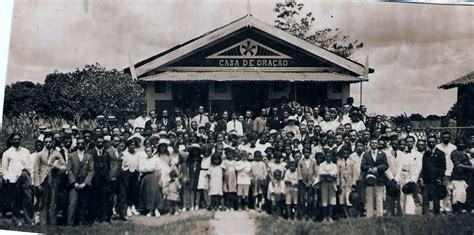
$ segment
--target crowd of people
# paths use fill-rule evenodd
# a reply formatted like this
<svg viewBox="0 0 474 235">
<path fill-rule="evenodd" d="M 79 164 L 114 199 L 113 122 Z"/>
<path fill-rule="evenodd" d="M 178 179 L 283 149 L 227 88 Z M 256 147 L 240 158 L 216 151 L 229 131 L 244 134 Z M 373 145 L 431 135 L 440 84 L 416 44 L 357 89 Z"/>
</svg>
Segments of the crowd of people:
<svg viewBox="0 0 474 235">
<path fill-rule="evenodd" d="M 329 221 L 354 216 L 376 216 L 427 213 L 455 213 L 470 212 L 473 197 L 472 189 L 474 148 L 472 134 L 458 138 L 454 142 L 450 132 L 428 133 L 422 137 L 413 134 L 411 125 L 393 126 L 380 116 L 368 118 L 366 106 L 355 107 L 351 98 L 339 109 L 322 106 L 308 107 L 283 98 L 276 106 L 263 107 L 257 116 L 250 110 L 242 114 L 226 111 L 208 114 L 203 106 L 198 107 L 193 116 L 175 107 L 172 113 L 167 110 L 145 112 L 137 118 L 119 125 L 107 123 L 105 116 L 97 116 L 97 126 L 90 130 L 81 130 L 68 124 L 56 129 L 44 126 L 39 127 L 33 150 L 23 147 L 21 134 L 12 132 L 2 156 L 0 201 L 4 215 L 11 210 L 14 223 L 83 225 L 98 222 L 109 222 L 114 219 L 127 221 L 130 216 L 144 215 L 151 217 L 202 209 L 215 210 L 255 210 L 290 219 L 309 219 Z"/>
</svg>

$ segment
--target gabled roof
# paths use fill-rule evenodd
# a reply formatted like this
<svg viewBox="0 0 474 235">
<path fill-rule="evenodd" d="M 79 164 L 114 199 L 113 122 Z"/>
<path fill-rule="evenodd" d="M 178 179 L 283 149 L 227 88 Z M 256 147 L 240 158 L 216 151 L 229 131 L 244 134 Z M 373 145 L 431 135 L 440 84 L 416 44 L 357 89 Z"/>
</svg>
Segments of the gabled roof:
<svg viewBox="0 0 474 235">
<path fill-rule="evenodd" d="M 349 59 L 340 56 L 326 49 L 317 46 L 266 23 L 250 15 L 247 15 L 226 25 L 211 31 L 177 46 L 171 48 L 163 52 L 141 61 L 135 64 L 137 75 L 140 76 L 154 69 L 180 59 L 194 51 L 199 49 L 242 28 L 249 27 L 253 27 L 293 45 L 309 52 L 310 53 L 322 58 L 354 73 L 358 75 L 363 75 L 364 69 L 364 65 Z M 128 72 L 130 68 L 125 68 L 123 71 Z M 374 69 L 369 69 L 369 73 L 373 73 Z"/>
<path fill-rule="evenodd" d="M 438 87 L 438 88 L 443 89 L 448 89 L 456 87 L 464 86 L 472 84 L 474 84 L 474 71 L 466 75 L 455 80 L 449 82 Z"/>
</svg>

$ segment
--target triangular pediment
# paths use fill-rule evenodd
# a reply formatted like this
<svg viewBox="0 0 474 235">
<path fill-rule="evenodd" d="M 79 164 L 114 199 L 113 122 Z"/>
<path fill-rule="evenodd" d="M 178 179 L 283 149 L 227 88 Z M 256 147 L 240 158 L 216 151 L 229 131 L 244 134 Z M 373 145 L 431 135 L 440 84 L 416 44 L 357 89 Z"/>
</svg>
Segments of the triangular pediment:
<svg viewBox="0 0 474 235">
<path fill-rule="evenodd" d="M 206 57 L 206 59 L 290 59 L 292 58 L 276 50 L 262 44 L 252 39 L 248 38 L 241 41 L 218 52 Z"/>
<path fill-rule="evenodd" d="M 358 63 L 316 46 L 276 28 L 270 25 L 266 24 L 251 16 L 246 16 L 229 24 L 187 42 L 155 56 L 149 58 L 135 65 L 138 76 L 142 77 L 166 71 L 190 71 L 239 70 L 286 71 L 313 71 L 336 72 L 358 76 L 363 74 L 364 66 Z"/>
</svg>

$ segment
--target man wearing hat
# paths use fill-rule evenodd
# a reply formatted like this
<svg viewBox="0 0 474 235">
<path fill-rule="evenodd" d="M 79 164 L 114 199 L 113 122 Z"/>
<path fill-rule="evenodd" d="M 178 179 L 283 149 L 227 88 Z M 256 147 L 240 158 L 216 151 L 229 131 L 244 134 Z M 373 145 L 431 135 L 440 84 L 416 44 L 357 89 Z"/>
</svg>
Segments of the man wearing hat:
<svg viewBox="0 0 474 235">
<path fill-rule="evenodd" d="M 292 132 L 293 133 L 295 138 L 299 139 L 301 138 L 301 134 L 299 128 L 296 124 L 297 124 L 297 120 L 295 116 L 289 116 L 287 120 L 286 125 L 283 130 L 285 135 L 290 132 Z"/>
<path fill-rule="evenodd" d="M 366 217 L 374 217 L 374 206 L 376 206 L 377 211 L 376 216 L 383 217 L 383 202 L 384 186 L 385 172 L 388 168 L 388 164 L 386 154 L 382 151 L 378 150 L 378 143 L 377 139 L 371 139 L 370 142 L 370 151 L 364 153 L 361 163 L 361 176 L 365 180 L 366 188 Z"/>
<path fill-rule="evenodd" d="M 428 148 L 423 155 L 421 177 L 421 185 L 425 187 L 423 187 L 423 196 L 422 213 L 426 215 L 429 211 L 429 201 L 430 195 L 433 202 L 433 213 L 437 216 L 440 212 L 440 203 L 441 197 L 439 188 L 443 187 L 443 179 L 446 168 L 446 164 L 445 155 L 443 151 L 439 150 L 436 146 L 437 141 L 436 136 L 432 135 L 427 137 L 427 146 Z"/>
</svg>

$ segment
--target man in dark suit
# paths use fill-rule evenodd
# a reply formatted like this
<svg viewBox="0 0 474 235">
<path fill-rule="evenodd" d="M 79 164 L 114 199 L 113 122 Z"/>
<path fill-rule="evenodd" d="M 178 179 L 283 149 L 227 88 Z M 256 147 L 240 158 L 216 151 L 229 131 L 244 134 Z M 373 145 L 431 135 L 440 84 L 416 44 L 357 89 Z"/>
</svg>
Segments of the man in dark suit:
<svg viewBox="0 0 474 235">
<path fill-rule="evenodd" d="M 103 148 L 104 140 L 103 136 L 96 136 L 95 141 L 95 147 L 88 152 L 92 157 L 94 165 L 94 175 L 92 181 L 91 203 L 90 207 L 91 211 L 89 211 L 89 222 L 95 222 L 93 221 L 101 222 L 105 221 L 110 223 L 110 218 L 107 212 L 109 195 L 111 191 L 110 188 L 110 157 L 107 151 Z"/>
<path fill-rule="evenodd" d="M 252 132 L 254 120 L 252 118 L 252 112 L 249 110 L 247 110 L 245 114 L 245 117 L 243 122 L 242 123 L 244 133 L 247 134 L 251 132 Z"/>
<path fill-rule="evenodd" d="M 162 113 L 162 115 L 160 119 L 158 119 L 158 123 L 163 127 L 164 127 L 167 132 L 171 130 L 175 127 L 175 123 L 173 118 L 170 118 L 167 110 L 163 110 Z"/>
<path fill-rule="evenodd" d="M 283 118 L 280 118 L 279 114 L 278 116 L 279 111 L 278 107 L 273 107 L 272 110 L 271 115 L 267 120 L 267 126 L 271 129 L 279 130 L 282 129 L 283 125 Z"/>
<path fill-rule="evenodd" d="M 110 169 L 109 173 L 111 193 L 109 194 L 108 203 L 107 218 L 111 217 L 113 213 L 114 199 L 116 197 L 117 207 L 117 211 L 120 220 L 127 221 L 126 214 L 127 206 L 126 199 L 121 198 L 125 194 L 121 191 L 125 189 L 121 184 L 122 162 L 122 154 L 118 148 L 121 140 L 119 136 L 113 136 L 112 140 L 111 145 L 107 150 L 107 152 L 110 157 L 110 166 L 109 164 Z"/>
<path fill-rule="evenodd" d="M 83 138 L 79 137 L 77 140 L 77 151 L 70 154 L 67 164 L 68 176 L 68 181 L 70 186 L 69 197 L 69 202 L 67 218 L 67 225 L 72 226 L 76 224 L 84 224 L 85 222 L 89 200 L 90 191 L 92 186 L 92 179 L 94 175 L 94 163 L 91 155 L 86 152 L 86 144 Z"/>
<path fill-rule="evenodd" d="M 218 120 L 215 129 L 215 133 L 227 132 L 227 124 L 229 121 L 229 115 L 227 111 L 224 111 L 222 115 L 222 118 Z"/>
<path fill-rule="evenodd" d="M 425 152 L 423 156 L 422 165 L 422 169 L 420 177 L 421 184 L 424 185 L 423 190 L 423 196 L 422 213 L 426 215 L 429 211 L 429 194 L 433 202 L 433 211 L 435 215 L 440 214 L 440 194 L 439 187 L 443 185 L 443 179 L 446 168 L 446 160 L 444 152 L 436 148 L 437 141 L 436 136 L 429 136 L 427 139 L 427 144 L 428 148 Z"/>
<path fill-rule="evenodd" d="M 377 210 L 376 216 L 383 217 L 383 199 L 385 179 L 385 172 L 388 168 L 388 164 L 386 154 L 382 151 L 378 149 L 378 139 L 370 139 L 370 151 L 364 153 L 361 163 L 361 178 L 365 180 L 366 185 L 366 217 L 374 217 L 374 202 Z M 375 196 L 375 202 L 373 201 Z"/>
<path fill-rule="evenodd" d="M 150 119 L 145 123 L 145 127 L 151 127 L 151 125 L 156 124 L 158 124 L 158 120 L 157 115 L 155 110 L 150 110 L 149 113 Z"/>
</svg>

